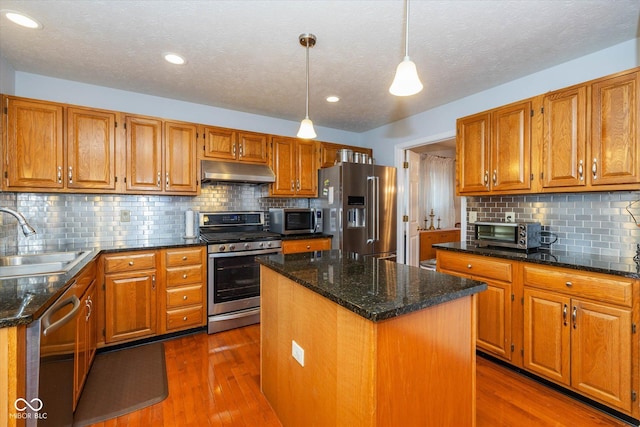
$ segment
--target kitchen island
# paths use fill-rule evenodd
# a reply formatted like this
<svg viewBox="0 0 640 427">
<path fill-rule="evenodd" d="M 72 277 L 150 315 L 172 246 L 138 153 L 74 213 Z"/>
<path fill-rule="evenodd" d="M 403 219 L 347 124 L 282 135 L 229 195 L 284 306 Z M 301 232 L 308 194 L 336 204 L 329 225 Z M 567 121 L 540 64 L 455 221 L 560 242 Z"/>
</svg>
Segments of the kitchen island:
<svg viewBox="0 0 640 427">
<path fill-rule="evenodd" d="M 476 293 L 487 289 L 485 284 L 387 261 L 334 251 L 258 257 L 261 267 L 261 388 L 284 426 L 314 425 L 319 426 L 408 426 L 475 425 L 475 321 Z"/>
</svg>

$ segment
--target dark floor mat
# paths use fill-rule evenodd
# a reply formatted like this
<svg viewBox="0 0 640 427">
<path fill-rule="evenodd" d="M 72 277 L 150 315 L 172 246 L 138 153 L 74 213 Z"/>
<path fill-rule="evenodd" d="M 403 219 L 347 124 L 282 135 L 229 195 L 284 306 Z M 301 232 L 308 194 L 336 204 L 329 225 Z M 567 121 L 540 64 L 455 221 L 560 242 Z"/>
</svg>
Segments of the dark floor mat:
<svg viewBox="0 0 640 427">
<path fill-rule="evenodd" d="M 117 417 L 164 400 L 168 395 L 168 390 L 163 343 L 152 343 L 136 347 L 104 353 L 97 355 L 84 388 L 74 416 L 74 427 L 80 427 Z"/>
</svg>

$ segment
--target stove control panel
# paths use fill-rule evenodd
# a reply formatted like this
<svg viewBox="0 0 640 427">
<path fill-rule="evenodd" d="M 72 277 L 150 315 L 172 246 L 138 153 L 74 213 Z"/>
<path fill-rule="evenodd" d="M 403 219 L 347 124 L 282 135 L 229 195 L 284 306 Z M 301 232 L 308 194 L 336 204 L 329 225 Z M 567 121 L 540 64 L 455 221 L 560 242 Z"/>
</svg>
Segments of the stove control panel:
<svg viewBox="0 0 640 427">
<path fill-rule="evenodd" d="M 208 253 L 237 253 L 247 251 L 256 251 L 281 248 L 282 244 L 282 240 L 269 240 L 265 241 L 240 242 L 221 244 L 212 244 L 208 245 Z"/>
</svg>

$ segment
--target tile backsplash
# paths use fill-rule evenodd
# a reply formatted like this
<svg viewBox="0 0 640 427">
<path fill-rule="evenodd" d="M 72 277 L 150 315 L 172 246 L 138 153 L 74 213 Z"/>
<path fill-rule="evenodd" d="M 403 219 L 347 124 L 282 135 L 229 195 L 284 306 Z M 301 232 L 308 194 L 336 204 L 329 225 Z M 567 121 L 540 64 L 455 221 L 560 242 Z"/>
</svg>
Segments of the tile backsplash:
<svg viewBox="0 0 640 427">
<path fill-rule="evenodd" d="M 119 242 L 151 238 L 179 238 L 185 235 L 185 210 L 190 209 L 198 211 L 256 210 L 265 212 L 271 207 L 309 207 L 310 199 L 268 198 L 268 186 L 244 184 L 218 184 L 203 186 L 200 196 L 109 195 L 29 193 L 0 193 L 0 205 L 18 210 L 38 232 L 35 236 L 26 237 L 22 235 L 15 219 L 8 214 L 0 214 L 0 250 L 7 251 L 19 248 L 36 250 L 49 245 L 70 244 L 82 246 L 97 243 L 101 245 L 113 245 Z M 130 222 L 121 222 L 121 213 L 124 209 L 130 211 Z"/>
<path fill-rule="evenodd" d="M 503 221 L 505 212 L 514 212 L 516 221 L 536 221 L 541 223 L 544 231 L 548 231 L 557 237 L 557 242 L 551 246 L 551 250 L 579 252 L 619 257 L 633 257 L 636 252 L 636 246 L 640 241 L 640 228 L 625 208 L 632 202 L 640 199 L 640 192 L 621 191 L 616 192 L 524 195 L 481 197 L 467 197 L 467 211 L 477 211 L 478 221 Z M 632 206 L 631 211 L 637 220 L 640 221 L 640 202 Z M 470 241 L 473 237 L 473 226 L 469 223 L 466 237 Z"/>
</svg>

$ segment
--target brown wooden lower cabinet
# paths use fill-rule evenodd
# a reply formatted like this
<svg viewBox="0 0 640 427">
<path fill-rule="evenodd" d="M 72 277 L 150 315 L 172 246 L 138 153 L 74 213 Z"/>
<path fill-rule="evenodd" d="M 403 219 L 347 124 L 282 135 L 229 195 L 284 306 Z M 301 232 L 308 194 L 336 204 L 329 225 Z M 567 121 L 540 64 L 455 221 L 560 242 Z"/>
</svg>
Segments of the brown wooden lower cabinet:
<svg viewBox="0 0 640 427">
<path fill-rule="evenodd" d="M 331 250 L 331 238 L 324 237 L 322 238 L 315 238 L 292 240 L 284 240 L 282 243 L 282 253 L 285 254 L 308 252 L 327 250 Z"/>
<path fill-rule="evenodd" d="M 460 242 L 460 229 L 459 229 L 435 230 L 426 230 L 420 232 L 420 261 L 436 258 L 436 249 L 432 247 L 433 244 L 451 242 Z"/>
<path fill-rule="evenodd" d="M 481 350 L 620 412 L 639 419 L 640 411 L 636 396 L 640 390 L 640 340 L 638 336 L 640 281 L 625 277 L 469 254 L 453 251 L 437 250 L 438 271 L 487 282 L 488 289 L 478 295 L 477 347 Z"/>
</svg>

